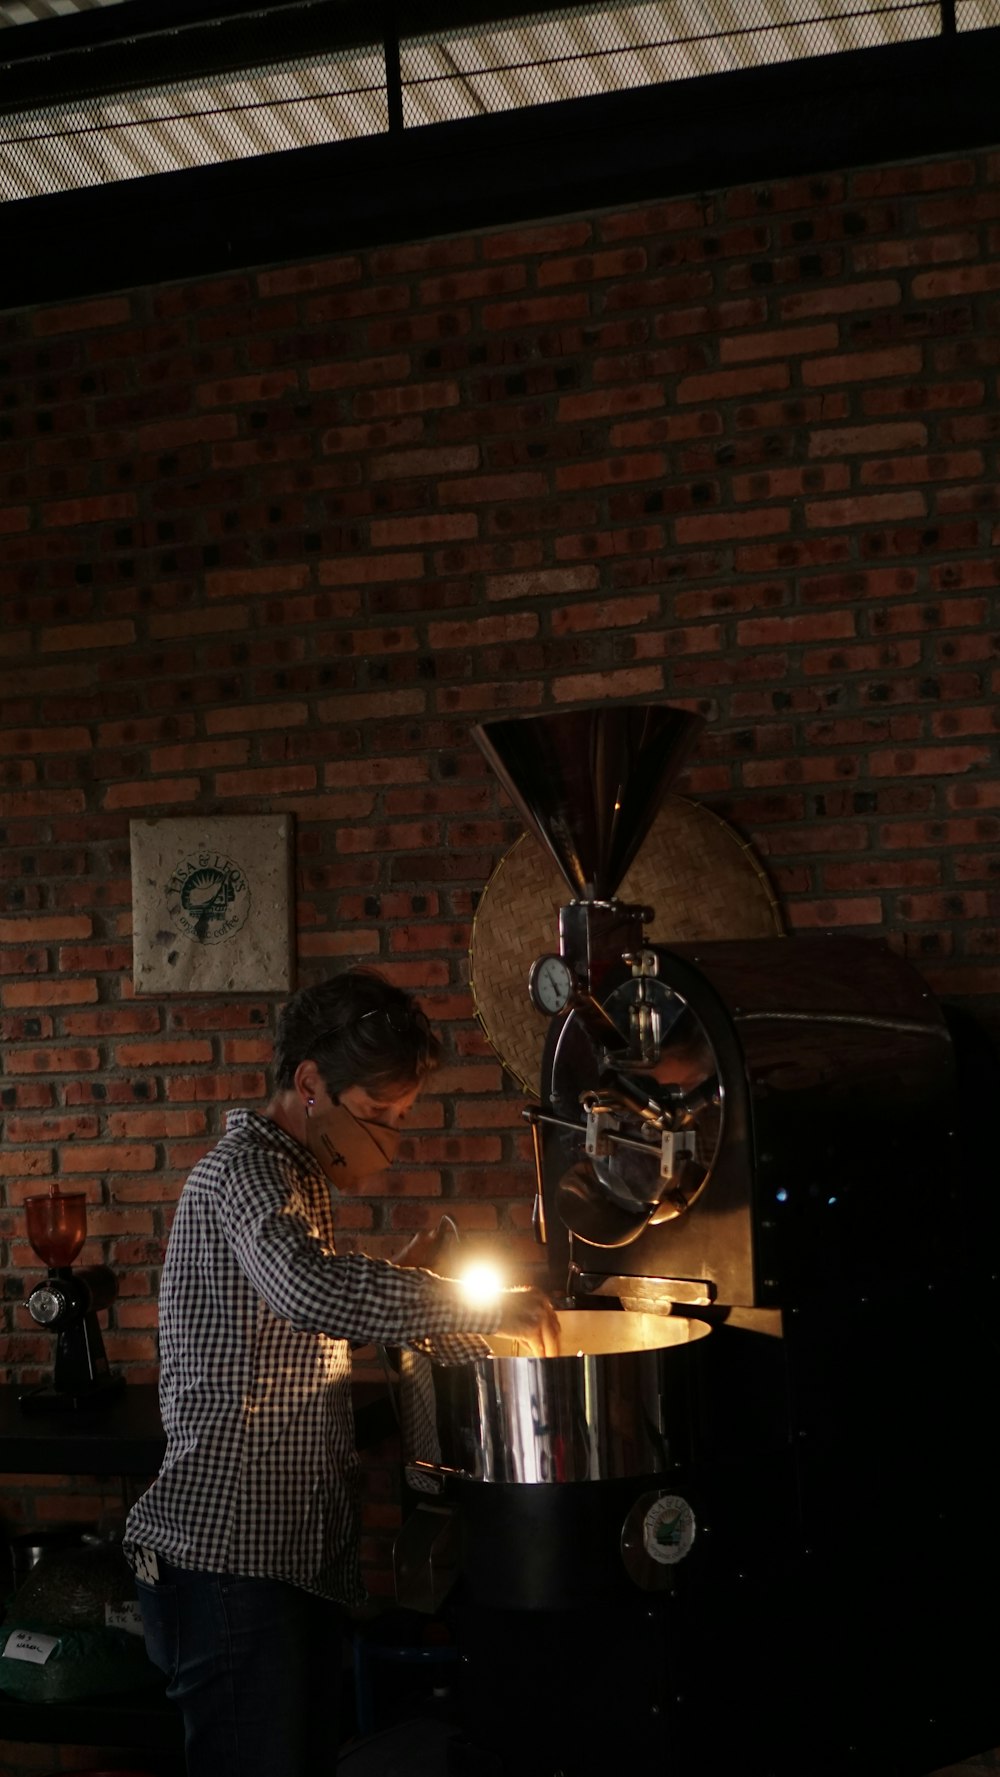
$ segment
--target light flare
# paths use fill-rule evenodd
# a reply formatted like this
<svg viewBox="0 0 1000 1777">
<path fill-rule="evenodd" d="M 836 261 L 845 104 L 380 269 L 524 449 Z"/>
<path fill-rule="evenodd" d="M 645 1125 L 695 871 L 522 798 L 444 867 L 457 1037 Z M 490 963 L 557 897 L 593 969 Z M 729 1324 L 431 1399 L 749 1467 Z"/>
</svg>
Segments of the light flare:
<svg viewBox="0 0 1000 1777">
<path fill-rule="evenodd" d="M 466 1268 L 459 1279 L 463 1294 L 471 1306 L 484 1307 L 493 1303 L 504 1288 L 503 1276 L 497 1267 L 487 1262 L 476 1262 Z"/>
</svg>

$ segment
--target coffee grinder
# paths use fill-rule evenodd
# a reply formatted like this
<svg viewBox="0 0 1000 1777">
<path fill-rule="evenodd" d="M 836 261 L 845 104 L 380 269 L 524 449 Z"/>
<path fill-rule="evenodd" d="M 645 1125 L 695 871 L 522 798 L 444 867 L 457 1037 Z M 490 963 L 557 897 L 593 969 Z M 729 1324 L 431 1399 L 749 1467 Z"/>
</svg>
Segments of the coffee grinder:
<svg viewBox="0 0 1000 1777">
<path fill-rule="evenodd" d="M 107 1266 L 71 1268 L 85 1241 L 87 1232 L 86 1197 L 83 1192 L 61 1193 L 55 1185 L 47 1195 L 26 1198 L 25 1206 L 28 1240 L 37 1257 L 49 1268 L 47 1278 L 33 1287 L 25 1305 L 35 1323 L 56 1331 L 57 1341 L 53 1383 L 25 1391 L 18 1399 L 24 1413 L 42 1413 L 52 1410 L 82 1410 L 102 1405 L 117 1397 L 124 1387 L 124 1378 L 110 1371 L 96 1314 L 110 1306 L 117 1293 L 117 1281 Z"/>
</svg>

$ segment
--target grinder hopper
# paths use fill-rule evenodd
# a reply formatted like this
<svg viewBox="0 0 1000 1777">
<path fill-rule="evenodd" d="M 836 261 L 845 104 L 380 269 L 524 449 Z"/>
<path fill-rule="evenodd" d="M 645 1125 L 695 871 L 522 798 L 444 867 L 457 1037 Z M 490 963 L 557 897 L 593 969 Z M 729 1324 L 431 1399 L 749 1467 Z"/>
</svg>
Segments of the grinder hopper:
<svg viewBox="0 0 1000 1777">
<path fill-rule="evenodd" d="M 473 728 L 472 734 L 526 824 L 549 851 L 575 897 L 585 900 L 610 900 L 638 850 L 668 788 L 678 774 L 704 722 L 697 715 L 665 705 L 605 704 L 583 710 L 493 721 Z"/>
</svg>

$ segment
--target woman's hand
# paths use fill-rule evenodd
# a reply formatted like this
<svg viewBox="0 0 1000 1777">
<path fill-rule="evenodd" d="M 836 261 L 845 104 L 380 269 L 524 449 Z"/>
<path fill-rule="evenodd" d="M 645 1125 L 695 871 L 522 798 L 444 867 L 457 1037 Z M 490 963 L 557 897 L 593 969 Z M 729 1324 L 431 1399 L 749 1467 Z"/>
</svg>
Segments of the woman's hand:
<svg viewBox="0 0 1000 1777">
<path fill-rule="evenodd" d="M 498 1332 L 516 1339 L 527 1347 L 528 1354 L 539 1357 L 559 1356 L 559 1325 L 556 1312 L 548 1296 L 539 1288 L 530 1286 L 505 1290 L 501 1298 L 502 1319 Z"/>
</svg>

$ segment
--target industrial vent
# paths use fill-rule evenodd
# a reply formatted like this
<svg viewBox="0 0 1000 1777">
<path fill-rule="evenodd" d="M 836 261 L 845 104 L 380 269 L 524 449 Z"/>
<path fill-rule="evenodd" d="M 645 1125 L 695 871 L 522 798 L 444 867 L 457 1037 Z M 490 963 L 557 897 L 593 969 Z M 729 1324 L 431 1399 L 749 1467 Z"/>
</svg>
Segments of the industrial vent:
<svg viewBox="0 0 1000 1777">
<path fill-rule="evenodd" d="M 941 30 L 938 0 L 891 0 L 887 3 L 854 5 L 845 0 L 676 0 L 666 4 L 578 8 L 405 40 L 401 44 L 404 122 L 417 125 L 615 92 L 935 35 Z"/>
<path fill-rule="evenodd" d="M 47 55 L 63 89 L 34 105 L 19 98 L 19 75 L 44 73 L 45 56 L 0 63 L 0 202 L 367 136 L 653 86 L 988 27 L 1000 23 L 1000 0 L 677 0 L 629 6 L 579 5 L 364 44 L 335 42 L 338 10 L 305 1 L 280 8 L 284 43 L 309 41 L 309 53 L 276 53 L 273 28 L 263 56 L 258 30 L 275 16 L 259 11 L 226 28 L 228 66 L 219 68 L 218 21 L 205 18 L 136 40 L 126 37 L 130 0 L 96 0 L 122 17 L 118 79 L 105 45 L 101 79 L 95 82 L 85 47 Z M 0 25 L 14 27 L 93 8 L 93 0 L 0 0 Z M 175 77 L 153 79 L 167 64 Z M 0 30 L 0 44 L 16 35 Z"/>
<path fill-rule="evenodd" d="M 388 128 L 384 51 L 381 44 L 357 51 L 308 58 L 64 102 L 0 118 L 0 199 L 11 200 L 376 134 Z"/>
</svg>

